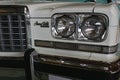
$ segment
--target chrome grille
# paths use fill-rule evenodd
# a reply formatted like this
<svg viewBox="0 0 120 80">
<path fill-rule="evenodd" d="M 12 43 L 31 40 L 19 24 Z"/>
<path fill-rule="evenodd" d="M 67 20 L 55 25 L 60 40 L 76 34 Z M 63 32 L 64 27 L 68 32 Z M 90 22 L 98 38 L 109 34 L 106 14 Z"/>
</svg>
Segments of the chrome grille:
<svg viewBox="0 0 120 80">
<path fill-rule="evenodd" d="M 21 13 L 22 14 L 18 14 L 19 13 L 15 14 L 0 14 L 0 51 L 24 51 L 26 49 L 27 45 L 26 30 L 25 19 L 25 15 Z"/>
</svg>

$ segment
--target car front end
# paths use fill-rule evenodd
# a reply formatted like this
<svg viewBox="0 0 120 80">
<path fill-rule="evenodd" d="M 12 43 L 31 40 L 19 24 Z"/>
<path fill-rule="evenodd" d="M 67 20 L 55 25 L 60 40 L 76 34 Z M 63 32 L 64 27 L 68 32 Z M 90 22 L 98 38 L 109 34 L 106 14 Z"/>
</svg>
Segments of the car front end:
<svg viewBox="0 0 120 80">
<path fill-rule="evenodd" d="M 81 78 L 85 79 L 88 78 L 93 78 L 101 80 L 101 79 L 106 80 L 115 80 L 119 78 L 120 67 L 119 36 L 120 32 L 119 23 L 119 9 L 117 4 L 113 3 L 101 4 L 93 2 L 82 3 L 74 2 L 47 2 L 33 3 L 29 2 L 25 3 L 15 3 L 11 3 L 11 5 L 7 5 L 7 3 L 1 4 L 0 9 L 0 56 L 1 60 L 8 60 L 6 59 L 17 61 L 24 60 L 26 65 L 26 71 L 33 68 L 36 73 L 38 71 L 58 75 Z M 34 53 L 33 58 L 28 54 Z M 29 77 L 32 72 L 25 74 Z M 31 68 L 31 62 L 34 66 Z"/>
</svg>

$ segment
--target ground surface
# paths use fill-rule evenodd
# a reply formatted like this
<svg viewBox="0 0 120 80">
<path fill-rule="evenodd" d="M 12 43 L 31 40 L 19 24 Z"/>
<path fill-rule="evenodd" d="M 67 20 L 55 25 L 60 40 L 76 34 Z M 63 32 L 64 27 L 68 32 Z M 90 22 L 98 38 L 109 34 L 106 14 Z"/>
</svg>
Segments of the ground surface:
<svg viewBox="0 0 120 80">
<path fill-rule="evenodd" d="M 20 69 L 10 68 L 0 68 L 0 80 L 25 80 L 25 76 L 24 69 Z"/>
<path fill-rule="evenodd" d="M 25 74 L 24 69 L 8 68 L 0 68 L 0 80 L 25 80 Z M 51 77 L 51 74 L 48 78 L 48 74 L 46 74 L 40 73 L 35 75 L 39 76 L 34 79 L 36 80 L 57 80 L 55 79 L 60 80 L 79 80 L 77 79 L 67 79 L 66 77 L 66 79 L 62 77 L 58 78 L 59 76 L 57 78 L 52 75 Z M 51 78 L 52 78 L 53 79 L 51 79 Z"/>
<path fill-rule="evenodd" d="M 0 68 L 0 80 L 25 80 L 25 73 L 24 69 L 8 68 Z M 39 73 L 35 73 L 35 75 L 39 76 L 34 79 L 35 80 L 57 80 L 55 79 L 60 80 L 82 80 L 80 79 L 74 79 L 66 78 L 66 79 L 62 77 L 59 78 L 59 77 L 60 76 L 56 77 L 53 75 L 49 75 L 48 77 L 48 74 Z M 120 79 L 119 78 L 119 80 L 120 80 Z"/>
</svg>

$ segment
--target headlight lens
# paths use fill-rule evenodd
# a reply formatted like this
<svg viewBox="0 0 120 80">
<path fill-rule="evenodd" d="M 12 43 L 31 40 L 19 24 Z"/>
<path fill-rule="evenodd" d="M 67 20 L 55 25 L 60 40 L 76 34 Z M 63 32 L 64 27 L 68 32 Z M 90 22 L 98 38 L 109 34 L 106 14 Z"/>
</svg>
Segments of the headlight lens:
<svg viewBox="0 0 120 80">
<path fill-rule="evenodd" d="M 100 18 L 96 16 L 93 16 L 89 17 L 83 21 L 81 29 L 82 32 L 85 37 L 91 40 L 100 39 L 101 39 L 101 38 L 105 31 L 105 24 L 103 18 L 100 17 Z"/>
<path fill-rule="evenodd" d="M 52 31 L 52 35 L 54 38 L 65 39 L 72 39 L 82 41 L 87 41 L 100 42 L 104 40 L 106 35 L 108 23 L 108 17 L 106 15 L 102 14 L 84 14 L 86 13 L 82 14 L 77 13 L 75 14 L 71 14 L 65 13 L 67 14 L 56 14 L 52 16 L 52 28 L 51 26 Z"/>
<path fill-rule="evenodd" d="M 71 36 L 75 31 L 75 25 L 74 21 L 71 17 L 67 16 L 60 16 L 62 17 L 58 17 L 56 20 L 55 28 L 58 36 L 67 37 Z"/>
</svg>

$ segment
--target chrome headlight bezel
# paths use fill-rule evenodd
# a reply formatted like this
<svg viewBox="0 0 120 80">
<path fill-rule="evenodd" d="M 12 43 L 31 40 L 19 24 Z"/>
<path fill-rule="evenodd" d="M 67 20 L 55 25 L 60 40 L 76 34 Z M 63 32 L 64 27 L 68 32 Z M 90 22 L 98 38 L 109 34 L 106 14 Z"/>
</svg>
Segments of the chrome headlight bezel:
<svg viewBox="0 0 120 80">
<path fill-rule="evenodd" d="M 76 24 L 75 20 L 77 20 L 74 18 L 76 17 L 70 14 L 64 14 L 66 15 L 60 14 L 56 14 L 52 16 L 52 22 L 51 20 L 52 29 L 51 27 L 52 32 L 51 30 L 52 34 L 52 35 L 54 38 L 65 39 L 76 39 L 74 38 L 75 36 L 76 28 Z M 57 30 L 58 30 L 57 27 L 58 20 L 62 18 L 63 17 L 65 17 L 70 20 L 71 18 L 71 21 L 75 21 L 73 23 L 74 29 L 69 31 L 70 33 L 67 35 L 59 34 Z M 70 27 L 69 26 L 69 28 L 70 28 Z"/>
<path fill-rule="evenodd" d="M 52 36 L 57 39 L 58 37 L 58 39 L 62 39 L 71 40 L 69 39 L 75 40 L 82 41 L 97 42 L 101 42 L 105 40 L 106 38 L 108 28 L 107 30 L 109 22 L 109 20 L 107 15 L 100 13 L 73 13 L 75 14 L 71 13 L 58 13 L 56 14 L 55 14 L 52 16 L 51 29 Z M 73 34 L 67 37 L 64 37 L 56 35 L 57 33 L 55 30 L 56 23 L 56 19 L 61 16 L 65 16 L 63 15 L 67 16 L 71 16 L 69 17 L 73 18 L 75 26 L 75 30 Z M 100 34 L 95 37 L 91 38 L 90 37 L 85 35 L 85 31 L 84 33 L 83 28 L 84 30 L 83 25 L 85 23 L 85 19 L 86 20 L 89 18 L 95 18 L 96 17 L 101 25 L 98 27 L 102 28 L 97 32 L 102 32 Z"/>
<path fill-rule="evenodd" d="M 59 17 L 56 19 L 56 22 L 55 27 L 57 34 L 58 32 L 58 36 L 61 36 L 63 38 L 67 38 L 71 36 L 71 34 L 72 36 L 75 31 L 76 27 L 76 26 L 74 22 L 74 18 L 69 16 L 64 15 Z"/>
<path fill-rule="evenodd" d="M 99 15 L 95 16 L 97 15 L 92 15 L 92 16 L 85 18 L 81 24 L 81 31 L 85 38 L 87 38 L 87 40 L 94 40 L 99 41 L 104 40 L 106 32 L 107 24 L 105 23 L 107 23 L 104 16 Z"/>
</svg>

